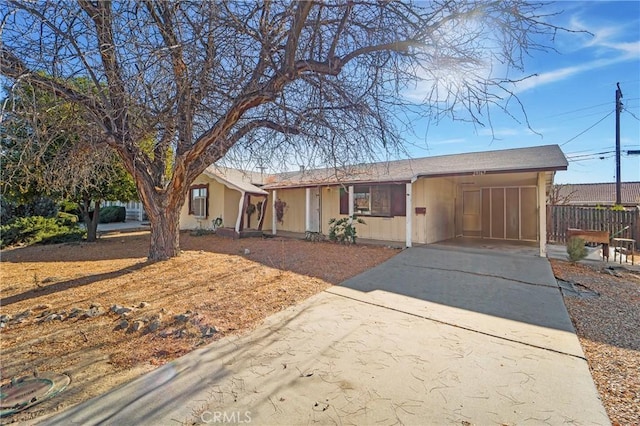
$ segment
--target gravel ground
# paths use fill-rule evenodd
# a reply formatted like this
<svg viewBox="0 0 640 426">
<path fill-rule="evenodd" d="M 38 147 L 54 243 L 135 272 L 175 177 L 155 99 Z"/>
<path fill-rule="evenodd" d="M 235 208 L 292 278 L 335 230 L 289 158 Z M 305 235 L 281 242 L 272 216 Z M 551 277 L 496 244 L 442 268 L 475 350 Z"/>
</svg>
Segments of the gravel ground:
<svg viewBox="0 0 640 426">
<path fill-rule="evenodd" d="M 585 297 L 565 295 L 564 299 L 587 359 L 593 378 L 613 425 L 640 425 L 640 274 L 619 268 L 611 269 L 551 260 L 556 277 L 572 283 L 577 290 L 584 291 L 591 290 L 599 295 Z"/>
</svg>

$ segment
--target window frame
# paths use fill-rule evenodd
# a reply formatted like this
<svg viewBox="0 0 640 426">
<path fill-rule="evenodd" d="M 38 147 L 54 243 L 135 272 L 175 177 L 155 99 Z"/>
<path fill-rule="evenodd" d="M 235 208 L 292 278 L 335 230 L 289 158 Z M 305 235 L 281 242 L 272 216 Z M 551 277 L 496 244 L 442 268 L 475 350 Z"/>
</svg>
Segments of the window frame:
<svg viewBox="0 0 640 426">
<path fill-rule="evenodd" d="M 209 184 L 198 184 L 190 186 L 189 191 L 189 215 L 192 215 L 200 219 L 207 219 L 209 215 L 209 199 L 210 193 L 209 188 Z M 197 215 L 194 208 L 194 204 L 195 199 L 204 199 L 205 207 L 205 215 L 203 216 Z M 198 196 L 195 195 L 196 191 L 200 192 L 203 188 L 205 191 L 205 196 L 198 195 Z"/>
<path fill-rule="evenodd" d="M 380 183 L 382 184 L 354 185 L 354 214 L 369 217 L 380 217 L 387 218 L 399 216 L 400 217 L 406 217 L 406 183 Z M 388 213 L 375 213 L 373 194 L 383 194 L 387 197 Z M 340 202 L 340 208 L 339 213 L 345 215 L 349 214 L 348 192 L 347 188 L 341 187 L 339 192 Z M 367 206 L 368 213 L 362 212 L 363 209 L 358 209 L 355 204 L 360 200 L 367 198 Z M 368 195 L 359 197 L 355 194 L 366 194 Z M 386 203 L 380 202 L 384 205 Z"/>
</svg>

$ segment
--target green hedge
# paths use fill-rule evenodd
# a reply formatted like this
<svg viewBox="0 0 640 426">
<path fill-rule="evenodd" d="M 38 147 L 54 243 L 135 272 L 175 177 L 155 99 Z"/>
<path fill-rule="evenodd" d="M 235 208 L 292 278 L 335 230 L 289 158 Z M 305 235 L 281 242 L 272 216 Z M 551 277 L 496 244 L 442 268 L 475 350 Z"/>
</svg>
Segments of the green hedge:
<svg viewBox="0 0 640 426">
<path fill-rule="evenodd" d="M 5 225 L 0 226 L 0 248 L 16 245 L 30 245 L 39 243 L 46 244 L 51 244 L 83 240 L 86 231 L 75 224 L 70 222 L 68 218 L 47 218 L 39 216 L 16 218 L 9 223 Z"/>
<path fill-rule="evenodd" d="M 126 218 L 126 211 L 125 207 L 119 206 L 109 206 L 100 209 L 99 216 L 99 223 L 125 222 Z"/>
</svg>

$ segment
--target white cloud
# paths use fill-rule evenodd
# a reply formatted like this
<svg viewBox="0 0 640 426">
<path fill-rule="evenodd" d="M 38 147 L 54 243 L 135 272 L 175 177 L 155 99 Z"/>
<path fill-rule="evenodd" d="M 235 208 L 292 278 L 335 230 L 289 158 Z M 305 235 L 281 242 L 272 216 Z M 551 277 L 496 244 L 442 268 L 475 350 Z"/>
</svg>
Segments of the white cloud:
<svg viewBox="0 0 640 426">
<path fill-rule="evenodd" d="M 590 31 L 593 35 L 586 38 L 582 38 L 574 53 L 592 58 L 575 66 L 564 67 L 541 73 L 515 84 L 514 92 L 519 93 L 545 85 L 568 79 L 581 73 L 628 61 L 640 61 L 640 40 L 632 41 L 622 41 L 618 39 L 628 33 L 626 26 L 637 25 L 637 20 L 625 26 L 620 24 L 597 26 L 584 23 L 579 17 L 575 16 L 570 20 L 569 28 L 579 31 L 583 30 Z"/>
</svg>

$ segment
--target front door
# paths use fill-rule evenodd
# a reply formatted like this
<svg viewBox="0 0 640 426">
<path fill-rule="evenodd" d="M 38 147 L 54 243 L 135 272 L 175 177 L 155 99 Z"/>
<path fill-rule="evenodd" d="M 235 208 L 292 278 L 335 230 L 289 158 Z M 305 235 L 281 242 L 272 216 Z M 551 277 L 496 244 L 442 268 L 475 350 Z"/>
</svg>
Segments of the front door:
<svg viewBox="0 0 640 426">
<path fill-rule="evenodd" d="M 463 212 L 462 218 L 463 230 L 463 236 L 467 236 L 476 237 L 480 236 L 482 228 L 481 219 L 481 211 L 480 190 L 473 190 L 471 191 L 463 191 L 463 204 L 462 208 Z"/>
<path fill-rule="evenodd" d="M 320 187 L 315 187 L 310 189 L 309 210 L 309 225 L 307 231 L 314 232 L 320 232 Z"/>
</svg>

